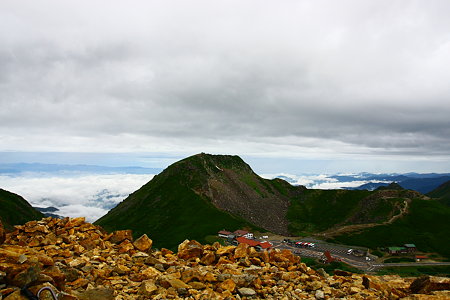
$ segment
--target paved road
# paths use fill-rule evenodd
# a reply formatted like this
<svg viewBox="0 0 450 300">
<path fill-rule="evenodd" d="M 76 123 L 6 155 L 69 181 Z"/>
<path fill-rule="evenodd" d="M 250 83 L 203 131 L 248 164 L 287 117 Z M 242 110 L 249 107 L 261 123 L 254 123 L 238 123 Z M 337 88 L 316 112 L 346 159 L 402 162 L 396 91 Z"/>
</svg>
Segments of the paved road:
<svg viewBox="0 0 450 300">
<path fill-rule="evenodd" d="M 349 249 L 354 249 L 347 246 L 341 245 L 335 245 L 328 243 L 320 243 L 319 241 L 315 241 L 316 247 L 312 248 L 298 248 L 288 244 L 277 241 L 271 241 L 274 248 L 283 249 L 288 249 L 302 257 L 319 258 L 319 259 L 324 257 L 324 252 L 329 251 L 332 257 L 352 266 L 365 271 L 372 271 L 386 267 L 397 267 L 420 266 L 449 266 L 450 262 L 422 262 L 400 263 L 376 263 L 373 261 L 367 261 L 365 255 L 359 257 L 357 256 L 347 254 Z"/>
<path fill-rule="evenodd" d="M 391 267 L 399 267 L 418 266 L 450 266 L 450 262 L 410 262 L 408 263 L 377 263 L 379 264 L 375 263 L 372 266 L 376 268 Z"/>
</svg>

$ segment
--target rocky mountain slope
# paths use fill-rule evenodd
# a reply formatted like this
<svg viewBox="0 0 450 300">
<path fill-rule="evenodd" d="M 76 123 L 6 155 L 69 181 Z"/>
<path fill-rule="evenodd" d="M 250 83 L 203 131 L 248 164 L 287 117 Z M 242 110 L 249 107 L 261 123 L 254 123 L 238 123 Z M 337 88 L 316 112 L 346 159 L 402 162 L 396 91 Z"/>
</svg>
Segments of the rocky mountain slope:
<svg viewBox="0 0 450 300">
<path fill-rule="evenodd" d="M 439 277 L 402 278 L 398 276 L 376 276 L 357 274 L 336 270 L 334 276 L 309 268 L 288 250 L 275 250 L 259 252 L 245 244 L 237 246 L 203 245 L 193 240 L 186 240 L 179 245 L 176 253 L 166 249 L 153 249 L 152 240 L 145 235 L 133 241 L 131 230 L 124 230 L 107 234 L 101 227 L 85 222 L 84 218 L 64 219 L 47 218 L 17 226 L 14 232 L 6 235 L 6 240 L 0 247 L 0 300 L 25 300 L 24 293 L 40 294 L 42 299 L 51 299 L 50 292 L 58 293 L 60 299 L 72 300 L 79 299 L 113 300 L 126 299 L 330 299 L 334 298 L 353 299 L 448 299 L 450 295 L 450 279 Z"/>
<path fill-rule="evenodd" d="M 186 237 L 204 241 L 205 235 L 211 234 L 215 235 L 218 230 L 225 229 L 233 230 L 243 227 L 257 227 L 277 233 L 288 234 L 288 222 L 285 217 L 292 197 L 301 193 L 304 187 L 295 187 L 280 179 L 268 180 L 262 178 L 255 174 L 252 170 L 242 159 L 237 156 L 198 154 L 180 161 L 170 166 L 137 191 L 132 194 L 107 214 L 95 222 L 108 230 L 113 230 L 129 228 L 138 234 L 147 233 L 155 237 L 156 244 L 168 247 L 175 246 Z"/>
<path fill-rule="evenodd" d="M 35 209 L 22 197 L 18 195 L 2 189 L 0 189 L 0 219 L 4 224 L 5 228 L 12 228 L 12 225 L 17 225 L 26 223 L 27 221 L 40 219 L 44 217 L 44 215 Z"/>
</svg>

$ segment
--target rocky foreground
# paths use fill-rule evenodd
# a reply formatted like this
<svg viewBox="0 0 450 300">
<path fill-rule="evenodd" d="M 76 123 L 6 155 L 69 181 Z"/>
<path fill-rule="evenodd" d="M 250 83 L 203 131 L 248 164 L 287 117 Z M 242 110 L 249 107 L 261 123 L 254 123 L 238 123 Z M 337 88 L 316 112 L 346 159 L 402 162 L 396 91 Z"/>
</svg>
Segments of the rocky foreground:
<svg viewBox="0 0 450 300">
<path fill-rule="evenodd" d="M 86 222 L 84 218 L 46 219 L 29 222 L 22 226 L 17 226 L 15 231 L 5 235 L 0 223 L 0 294 L 0 300 L 30 299 L 23 295 L 25 288 L 35 295 L 42 288 L 48 286 L 58 294 L 58 299 L 97 299 L 101 300 L 118 299 L 332 299 L 336 298 L 351 299 L 450 299 L 450 279 L 437 277 L 403 278 L 396 276 L 374 276 L 355 274 L 341 271 L 332 276 L 314 270 L 300 262 L 300 258 L 285 249 L 260 252 L 242 243 L 238 246 L 202 245 L 195 241 L 184 241 L 178 248 L 178 254 L 166 249 L 152 250 L 152 240 L 145 235 L 134 241 L 129 230 L 118 231 L 108 234 L 102 228 Z M 41 299 L 52 299 L 49 290 L 41 292 Z"/>
</svg>

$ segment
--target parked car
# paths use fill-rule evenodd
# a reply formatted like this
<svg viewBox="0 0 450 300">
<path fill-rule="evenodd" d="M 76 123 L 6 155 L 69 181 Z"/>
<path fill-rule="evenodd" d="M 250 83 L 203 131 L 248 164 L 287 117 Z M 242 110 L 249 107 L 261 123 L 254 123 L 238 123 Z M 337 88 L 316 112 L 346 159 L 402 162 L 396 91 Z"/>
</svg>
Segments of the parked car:
<svg viewBox="0 0 450 300">
<path fill-rule="evenodd" d="M 353 251 L 353 249 L 349 249 L 347 252 L 347 255 L 351 255 Z"/>
</svg>

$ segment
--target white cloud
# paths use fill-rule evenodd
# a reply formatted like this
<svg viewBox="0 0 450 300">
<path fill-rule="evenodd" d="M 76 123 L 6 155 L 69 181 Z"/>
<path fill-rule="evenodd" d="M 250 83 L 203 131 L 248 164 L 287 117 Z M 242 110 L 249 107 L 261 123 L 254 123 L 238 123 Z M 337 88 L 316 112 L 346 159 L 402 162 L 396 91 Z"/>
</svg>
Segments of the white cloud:
<svg viewBox="0 0 450 300">
<path fill-rule="evenodd" d="M 25 176 L 0 176 L 0 180 L 2 184 L 2 188 L 20 195 L 30 202 L 33 206 L 42 207 L 47 207 L 52 206 L 59 209 L 61 215 L 73 217 L 85 216 L 87 220 L 92 222 L 105 214 L 113 207 L 123 200 L 130 194 L 152 179 L 153 175 L 145 174 L 146 175 L 124 174 L 68 176 L 69 177 L 30 173 Z"/>
<path fill-rule="evenodd" d="M 283 179 L 294 185 L 302 185 L 310 189 L 333 189 L 354 188 L 369 183 L 389 183 L 392 181 L 368 180 L 350 180 L 352 181 L 339 180 L 332 175 L 328 174 L 320 174 L 298 175 L 283 173 L 276 174 L 265 174 L 260 176 L 267 179 L 272 179 L 278 177 Z M 349 175 L 354 178 L 361 177 L 357 174 L 339 174 L 339 176 Z"/>
</svg>

